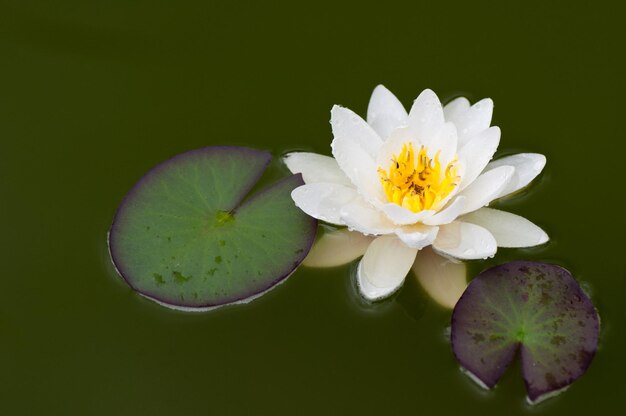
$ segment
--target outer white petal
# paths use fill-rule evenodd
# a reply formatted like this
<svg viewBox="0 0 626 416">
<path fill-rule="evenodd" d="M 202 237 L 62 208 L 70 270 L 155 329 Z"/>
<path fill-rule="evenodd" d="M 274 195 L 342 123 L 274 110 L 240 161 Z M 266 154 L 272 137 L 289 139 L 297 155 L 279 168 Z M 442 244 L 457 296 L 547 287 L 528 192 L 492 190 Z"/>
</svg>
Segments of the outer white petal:
<svg viewBox="0 0 626 416">
<path fill-rule="evenodd" d="M 529 184 L 535 177 L 539 175 L 545 166 L 546 162 L 546 158 L 543 154 L 529 153 L 522 153 L 505 157 L 493 161 L 488 164 L 485 171 L 488 171 L 506 165 L 515 167 L 515 174 L 507 186 L 501 190 L 497 198 L 505 196 L 523 188 Z"/>
<path fill-rule="evenodd" d="M 297 188 L 292 191 L 291 196 L 297 206 L 306 213 L 311 216 L 320 220 L 339 225 L 344 225 L 340 217 L 340 211 L 342 207 L 358 198 L 357 191 L 353 188 L 344 185 L 327 183 L 314 183 L 312 184 L 306 184 Z"/>
<path fill-rule="evenodd" d="M 373 239 L 358 232 L 353 232 L 346 229 L 340 229 L 325 233 L 319 238 L 305 259 L 302 264 L 309 267 L 333 267 L 345 264 L 363 255 Z"/>
<path fill-rule="evenodd" d="M 382 85 L 378 85 L 374 90 L 370 99 L 367 112 L 367 123 L 377 132 L 381 138 L 386 139 L 390 134 L 393 129 L 406 124 L 407 120 L 407 113 L 401 102 L 397 99 L 395 95 Z"/>
<path fill-rule="evenodd" d="M 381 140 L 368 124 L 352 111 L 335 105 L 331 112 L 331 121 L 334 139 L 331 145 L 333 155 L 341 169 L 364 197 L 371 203 L 377 204 L 386 199 L 380 182 L 375 161 L 375 156 L 382 144 Z"/>
<path fill-rule="evenodd" d="M 450 223 L 456 219 L 460 214 L 463 210 L 465 206 L 465 196 L 459 196 L 456 198 L 444 208 L 435 214 L 423 220 L 423 223 L 429 225 L 441 225 Z"/>
<path fill-rule="evenodd" d="M 487 208 L 483 208 L 466 215 L 461 218 L 462 221 L 472 223 L 485 228 L 493 235 L 496 240 L 499 247 L 530 247 L 542 244 L 548 241 L 549 237 L 542 229 L 523 217 L 508 212 Z"/>
<path fill-rule="evenodd" d="M 457 103 L 455 100 L 446 106 L 446 116 L 446 121 L 451 121 L 456 125 L 459 139 L 459 146 L 463 145 L 474 135 L 488 128 L 490 125 L 493 112 L 493 101 L 488 98 L 480 101 L 467 108 L 467 100 L 461 100 Z M 447 109 L 449 105 L 454 105 L 449 109 Z"/>
<path fill-rule="evenodd" d="M 425 210 L 418 212 L 413 212 L 397 204 L 393 203 L 388 203 L 383 206 L 383 211 L 392 222 L 398 225 L 409 225 L 414 224 L 420 222 L 436 213 L 436 211 L 432 210 Z"/>
<path fill-rule="evenodd" d="M 467 286 L 467 281 L 466 264 L 454 262 L 437 254 L 429 247 L 418 252 L 413 268 L 415 274 L 417 279 L 426 292 L 438 303 L 444 307 L 452 309 L 456 304 Z"/>
<path fill-rule="evenodd" d="M 490 203 L 493 199 L 497 198 L 501 191 L 508 183 L 511 179 L 516 169 L 511 166 L 501 166 L 480 175 L 475 181 L 458 195 L 466 198 L 464 207 L 461 214 L 471 212 L 484 206 Z"/>
<path fill-rule="evenodd" d="M 415 224 L 417 225 L 406 226 L 396 229 L 396 234 L 400 240 L 408 246 L 419 250 L 432 244 L 436 237 L 438 232 L 438 227 L 428 226 L 421 224 Z"/>
<path fill-rule="evenodd" d="M 340 211 L 340 220 L 351 229 L 355 230 L 367 235 L 377 235 L 393 233 L 396 227 L 383 213 L 372 206 L 361 198 L 359 196 L 350 203 L 342 207 Z"/>
<path fill-rule="evenodd" d="M 453 223 L 441 226 L 436 239 L 433 244 L 433 248 L 437 251 L 455 258 L 462 259 L 483 259 L 494 256 L 498 248 L 495 238 L 486 229 L 474 224 L 458 221 L 453 222 Z"/>
<path fill-rule="evenodd" d="M 395 287 L 381 288 L 375 286 L 371 284 L 362 272 L 363 264 L 362 259 L 359 263 L 357 270 L 357 285 L 359 292 L 363 298 L 369 301 L 374 301 L 378 300 L 383 299 L 391 295 L 399 289 L 402 285 L 403 281 Z"/>
<path fill-rule="evenodd" d="M 439 99 L 432 90 L 426 89 L 420 94 L 414 102 L 408 117 L 408 126 L 416 135 L 417 140 L 426 146 L 430 148 L 438 134 L 443 127 L 444 123 L 444 118 L 443 109 Z"/>
<path fill-rule="evenodd" d="M 377 300 L 388 296 L 395 292 L 402 284 L 415 259 L 417 249 L 411 248 L 407 246 L 395 236 L 379 236 L 370 245 L 360 263 L 357 272 L 357 283 L 362 296 L 369 300 Z"/>
<path fill-rule="evenodd" d="M 335 159 L 331 157 L 314 153 L 300 152 L 292 152 L 284 156 L 283 161 L 292 173 L 301 173 L 304 181 L 306 184 L 322 182 L 335 183 L 352 186 L 351 182 L 340 168 Z"/>
<path fill-rule="evenodd" d="M 377 154 L 378 150 L 382 144 L 382 140 L 380 137 L 365 120 L 351 110 L 347 108 L 336 105 L 331 110 L 331 125 L 333 134 L 335 140 L 347 140 L 362 149 L 373 158 Z"/>
<path fill-rule="evenodd" d="M 499 127 L 491 127 L 474 136 L 459 150 L 458 155 L 459 162 L 463 167 L 463 171 L 460 184 L 458 189 L 462 190 L 472 183 L 485 168 L 492 158 L 498 147 L 501 133 Z"/>
</svg>

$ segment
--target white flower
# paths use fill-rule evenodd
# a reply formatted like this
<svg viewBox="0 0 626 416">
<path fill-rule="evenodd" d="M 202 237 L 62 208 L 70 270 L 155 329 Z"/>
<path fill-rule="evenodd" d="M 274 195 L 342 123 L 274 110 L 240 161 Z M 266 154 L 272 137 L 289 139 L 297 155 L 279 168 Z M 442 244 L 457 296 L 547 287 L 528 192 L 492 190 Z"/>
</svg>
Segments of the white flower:
<svg viewBox="0 0 626 416">
<path fill-rule="evenodd" d="M 433 91 L 425 90 L 417 98 L 408 114 L 397 98 L 380 84 L 372 94 L 367 113 L 367 122 L 349 109 L 335 105 L 331 111 L 331 122 L 334 139 L 331 145 L 334 158 L 311 153 L 290 153 L 285 158 L 286 165 L 293 173 L 302 173 L 305 184 L 291 192 L 294 203 L 309 215 L 332 224 L 349 227 L 323 235 L 310 254 L 305 264 L 316 266 L 334 266 L 364 255 L 358 267 L 357 280 L 361 294 L 368 300 L 376 300 L 390 295 L 400 287 L 412 267 L 424 288 L 441 304 L 452 308 L 466 286 L 465 266 L 454 259 L 463 260 L 488 258 L 494 255 L 498 247 L 529 247 L 548 241 L 546 233 L 528 220 L 510 213 L 484 207 L 494 200 L 515 192 L 524 187 L 540 173 L 547 161 L 543 155 L 526 153 L 506 157 L 490 162 L 499 144 L 500 132 L 499 127 L 490 127 L 493 104 L 488 98 L 471 105 L 466 98 L 458 98 L 443 107 Z"/>
</svg>

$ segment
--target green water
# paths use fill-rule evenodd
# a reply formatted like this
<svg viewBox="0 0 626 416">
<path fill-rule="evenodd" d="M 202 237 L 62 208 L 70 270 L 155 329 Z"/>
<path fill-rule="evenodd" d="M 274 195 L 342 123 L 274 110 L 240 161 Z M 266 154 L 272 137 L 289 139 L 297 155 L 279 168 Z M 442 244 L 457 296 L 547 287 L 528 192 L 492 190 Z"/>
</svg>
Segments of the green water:
<svg viewBox="0 0 626 416">
<path fill-rule="evenodd" d="M 270 415 L 521 414 L 607 414 L 623 407 L 626 340 L 623 294 L 626 290 L 622 234 L 626 228 L 622 193 L 625 141 L 623 125 L 625 82 L 623 13 L 607 1 L 584 6 L 578 2 L 505 2 L 489 4 L 437 2 L 402 4 L 258 2 L 55 1 L 0 1 L 0 239 L 3 270 L 0 291 L 0 413 L 4 415 Z M 529 250 L 501 250 L 492 261 L 471 263 L 473 274 L 490 265 L 514 259 L 541 259 L 563 264 L 587 285 L 602 317 L 601 347 L 588 373 L 566 393 L 532 409 L 526 405 L 519 367 L 511 368 L 494 392 L 485 393 L 459 372 L 445 336 L 450 314 L 424 297 L 416 283 L 409 280 L 397 298 L 372 308 L 360 303 L 349 277 L 355 265 L 322 271 L 299 269 L 286 283 L 251 304 L 195 315 L 167 310 L 136 295 L 115 276 L 108 259 L 105 237 L 116 207 L 130 187 L 152 166 L 180 152 L 208 145 L 243 144 L 280 152 L 299 148 L 328 154 L 330 141 L 329 110 L 337 102 L 364 114 L 371 89 L 382 82 L 407 104 L 427 86 L 446 99 L 463 93 L 473 100 L 488 96 L 496 101 L 494 123 L 502 128 L 501 152 L 534 151 L 548 155 L 546 172 L 530 192 L 500 205 L 545 227 L 553 240 L 547 246 Z"/>
</svg>

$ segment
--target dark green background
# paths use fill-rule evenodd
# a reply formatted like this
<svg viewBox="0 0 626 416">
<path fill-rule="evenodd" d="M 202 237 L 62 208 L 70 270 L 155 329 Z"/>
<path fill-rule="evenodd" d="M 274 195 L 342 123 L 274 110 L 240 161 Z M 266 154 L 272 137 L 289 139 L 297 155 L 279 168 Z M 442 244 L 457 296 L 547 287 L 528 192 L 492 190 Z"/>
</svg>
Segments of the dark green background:
<svg viewBox="0 0 626 416">
<path fill-rule="evenodd" d="M 393 2 L 319 2 L 47 1 L 0 0 L 0 232 L 2 280 L 0 287 L 0 412 L 4 415 L 175 415 L 414 414 L 607 414 L 623 410 L 626 338 L 623 296 L 626 291 L 623 248 L 624 218 L 624 45 L 623 12 L 608 2 Z M 329 153 L 329 109 L 337 102 L 364 114 L 372 88 L 382 82 L 408 105 L 423 88 L 432 88 L 445 100 L 462 93 L 474 100 L 488 96 L 495 100 L 494 124 L 502 127 L 501 152 L 534 151 L 548 155 L 548 167 L 533 191 L 501 205 L 542 225 L 552 237 L 550 245 L 534 250 L 501 250 L 493 261 L 472 263 L 472 272 L 511 259 L 541 259 L 562 263 L 590 288 L 603 322 L 600 350 L 588 373 L 564 394 L 533 409 L 525 405 L 519 366 L 511 369 L 494 392 L 483 393 L 459 372 L 444 334 L 450 314 L 424 297 L 413 281 L 395 299 L 372 308 L 361 304 L 350 282 L 353 265 L 325 271 L 301 269 L 279 288 L 253 303 L 195 315 L 170 311 L 137 296 L 110 269 L 105 236 L 117 205 L 130 187 L 152 166 L 185 150 L 216 144 L 244 144 L 272 150 L 277 155 L 294 148 Z"/>
</svg>

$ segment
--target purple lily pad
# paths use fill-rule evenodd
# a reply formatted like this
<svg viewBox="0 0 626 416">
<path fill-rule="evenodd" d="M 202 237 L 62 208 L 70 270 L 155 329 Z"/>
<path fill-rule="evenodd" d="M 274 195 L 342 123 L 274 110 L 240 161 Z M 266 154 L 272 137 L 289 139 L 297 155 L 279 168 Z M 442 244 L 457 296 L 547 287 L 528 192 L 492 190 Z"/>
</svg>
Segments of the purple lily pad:
<svg viewBox="0 0 626 416">
<path fill-rule="evenodd" d="M 593 304 L 568 271 L 556 265 L 525 261 L 518 261 L 505 264 L 488 269 L 473 279 L 455 307 L 452 316 L 451 338 L 453 351 L 462 368 L 474 379 L 487 388 L 494 387 L 515 356 L 517 349 L 521 349 L 521 362 L 529 403 L 533 404 L 552 396 L 565 389 L 587 370 L 596 351 L 599 333 L 599 319 Z"/>
<path fill-rule="evenodd" d="M 126 196 L 116 214 L 109 235 L 109 246 L 112 259 L 119 273 L 131 287 L 143 295 L 159 303 L 176 309 L 200 311 L 232 303 L 242 303 L 256 298 L 287 278 L 302 261 L 310 249 L 315 238 L 316 221 L 297 208 L 290 197 L 291 191 L 304 183 L 300 175 L 290 176 L 247 198 L 272 158 L 268 152 L 242 147 L 207 147 L 179 155 L 157 166 L 145 175 Z"/>
</svg>

